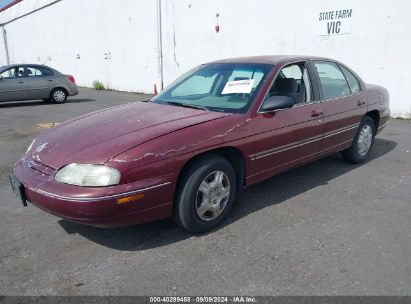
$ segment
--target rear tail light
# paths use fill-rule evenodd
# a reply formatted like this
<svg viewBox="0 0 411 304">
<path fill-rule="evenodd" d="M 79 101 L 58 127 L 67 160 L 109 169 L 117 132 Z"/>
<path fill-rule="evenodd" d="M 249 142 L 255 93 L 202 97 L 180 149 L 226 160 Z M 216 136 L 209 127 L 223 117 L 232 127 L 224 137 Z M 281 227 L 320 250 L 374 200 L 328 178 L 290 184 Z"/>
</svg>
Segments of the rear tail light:
<svg viewBox="0 0 411 304">
<path fill-rule="evenodd" d="M 74 83 L 75 83 L 75 79 L 74 76 L 70 75 L 68 76 L 68 80 Z"/>
</svg>

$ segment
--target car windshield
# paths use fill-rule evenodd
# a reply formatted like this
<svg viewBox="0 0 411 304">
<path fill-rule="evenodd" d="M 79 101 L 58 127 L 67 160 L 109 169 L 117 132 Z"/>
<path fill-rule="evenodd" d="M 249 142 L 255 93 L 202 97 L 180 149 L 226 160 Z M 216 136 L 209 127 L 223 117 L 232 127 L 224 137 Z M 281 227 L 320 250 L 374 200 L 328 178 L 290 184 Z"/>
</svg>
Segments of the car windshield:
<svg viewBox="0 0 411 304">
<path fill-rule="evenodd" d="M 267 75 L 273 66 L 269 64 L 229 63 L 214 63 L 200 66 L 184 75 L 170 85 L 159 95 L 152 99 L 152 103 L 167 104 L 175 106 L 190 107 L 204 110 L 235 113 L 244 113 L 248 111 L 259 89 L 263 83 Z"/>
</svg>

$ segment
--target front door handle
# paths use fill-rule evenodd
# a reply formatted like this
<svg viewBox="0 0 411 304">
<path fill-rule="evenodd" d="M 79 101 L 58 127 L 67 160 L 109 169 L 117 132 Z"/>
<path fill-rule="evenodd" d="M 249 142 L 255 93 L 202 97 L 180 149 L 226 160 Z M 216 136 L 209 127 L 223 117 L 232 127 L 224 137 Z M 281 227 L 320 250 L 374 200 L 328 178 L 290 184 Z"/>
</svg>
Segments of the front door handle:
<svg viewBox="0 0 411 304">
<path fill-rule="evenodd" d="M 311 117 L 317 117 L 323 115 L 323 113 L 322 109 L 318 109 L 311 112 Z"/>
<path fill-rule="evenodd" d="M 25 82 L 21 81 L 17 83 L 22 84 Z"/>
<path fill-rule="evenodd" d="M 358 100 L 357 105 L 360 106 L 364 105 L 367 103 L 364 101 Z"/>
<path fill-rule="evenodd" d="M 52 82 L 54 81 L 50 79 L 50 80 L 47 81 Z"/>
</svg>

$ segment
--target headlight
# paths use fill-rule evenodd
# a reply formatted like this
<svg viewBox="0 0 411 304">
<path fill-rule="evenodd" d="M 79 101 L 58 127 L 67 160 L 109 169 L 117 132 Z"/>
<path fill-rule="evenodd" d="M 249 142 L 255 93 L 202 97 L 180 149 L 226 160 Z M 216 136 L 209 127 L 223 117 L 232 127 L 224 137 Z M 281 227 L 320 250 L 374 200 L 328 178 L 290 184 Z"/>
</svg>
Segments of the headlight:
<svg viewBox="0 0 411 304">
<path fill-rule="evenodd" d="M 63 183 L 80 186 L 98 187 L 115 185 L 119 184 L 120 180 L 120 172 L 116 169 L 106 166 L 102 165 L 86 164 L 74 164 L 76 163 L 67 165 L 58 171 L 55 177 L 56 180 Z"/>
</svg>

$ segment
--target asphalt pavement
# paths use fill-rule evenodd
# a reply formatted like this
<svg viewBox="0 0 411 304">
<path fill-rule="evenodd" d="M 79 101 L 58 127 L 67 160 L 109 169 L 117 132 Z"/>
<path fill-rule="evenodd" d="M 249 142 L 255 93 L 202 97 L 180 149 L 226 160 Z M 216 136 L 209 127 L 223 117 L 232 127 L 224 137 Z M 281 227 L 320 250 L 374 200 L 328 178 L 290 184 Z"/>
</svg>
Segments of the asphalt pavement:
<svg viewBox="0 0 411 304">
<path fill-rule="evenodd" d="M 242 191 L 237 202 L 223 226 L 208 234 L 193 236 L 178 228 L 168 220 L 118 229 L 101 229 L 68 222 L 48 214 L 32 206 L 24 208 L 18 204 L 9 186 L 8 175 L 18 157 L 44 128 L 85 113 L 138 100 L 146 100 L 149 96 L 129 93 L 80 89 L 80 95 L 61 105 L 46 104 L 41 101 L 0 103 L 0 295 L 241 295 L 411 295 L 411 124 L 393 119 L 376 140 L 369 161 L 361 165 L 346 164 L 337 154 L 282 174 Z"/>
</svg>

